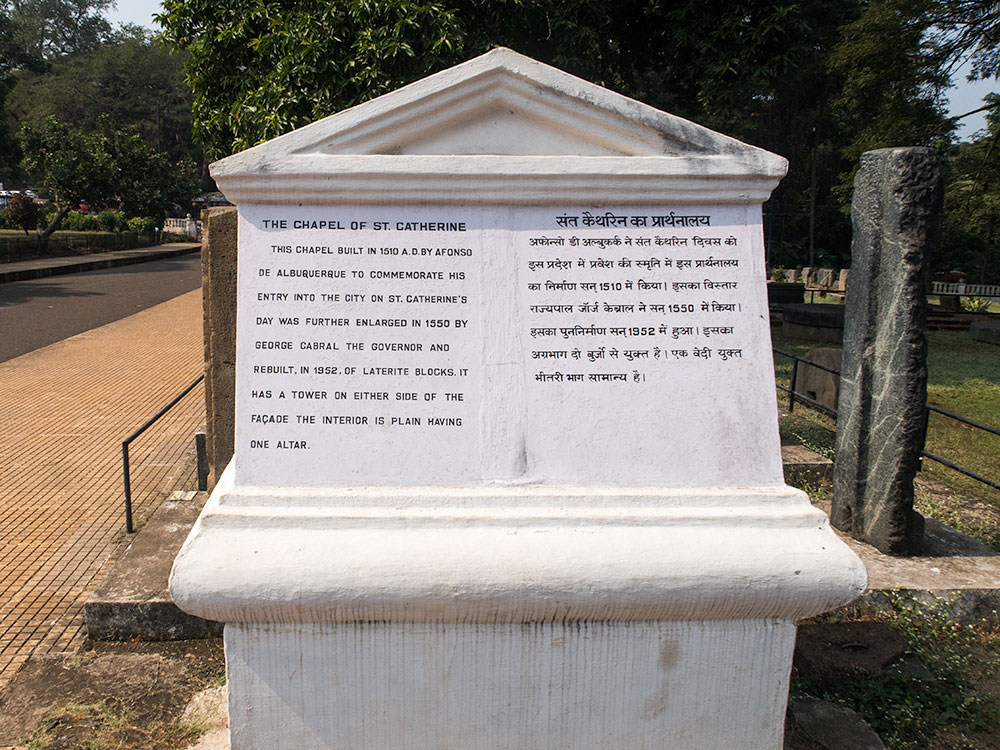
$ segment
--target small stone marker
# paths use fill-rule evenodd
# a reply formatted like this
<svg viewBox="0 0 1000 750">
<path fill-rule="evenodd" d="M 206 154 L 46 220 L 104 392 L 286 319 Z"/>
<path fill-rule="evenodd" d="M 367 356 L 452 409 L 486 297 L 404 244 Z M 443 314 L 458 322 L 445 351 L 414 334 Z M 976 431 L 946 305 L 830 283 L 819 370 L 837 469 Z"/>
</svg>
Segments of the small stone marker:
<svg viewBox="0 0 1000 750">
<path fill-rule="evenodd" d="M 849 273 L 849 269 L 842 269 L 839 274 L 838 286 L 837 288 L 842 292 L 846 291 L 848 281 Z"/>
<path fill-rule="evenodd" d="M 942 196 L 940 167 L 933 151 L 927 148 L 893 148 L 864 153 L 856 178 L 852 212 L 853 231 L 852 264 L 846 301 L 842 372 L 838 410 L 834 491 L 831 519 L 836 527 L 888 554 L 913 554 L 919 550 L 923 533 L 923 518 L 913 510 L 913 484 L 925 438 L 926 368 L 927 345 L 925 331 L 928 260 L 937 242 Z"/>
<path fill-rule="evenodd" d="M 623 97 L 502 48 L 213 165 L 213 176 L 240 213 L 235 455 L 175 565 L 170 588 L 179 607 L 225 623 L 232 750 L 267 748 L 378 750 L 440 748 L 779 748 L 796 620 L 847 602 L 864 589 L 864 569 L 802 492 L 783 486 L 766 299 L 760 207 L 786 169 L 785 160 Z"/>
<path fill-rule="evenodd" d="M 839 374 L 842 364 L 842 350 L 835 348 L 815 348 L 806 353 L 804 357 L 806 361 L 799 364 L 796 392 L 805 396 L 836 413 L 839 392 Z"/>
</svg>

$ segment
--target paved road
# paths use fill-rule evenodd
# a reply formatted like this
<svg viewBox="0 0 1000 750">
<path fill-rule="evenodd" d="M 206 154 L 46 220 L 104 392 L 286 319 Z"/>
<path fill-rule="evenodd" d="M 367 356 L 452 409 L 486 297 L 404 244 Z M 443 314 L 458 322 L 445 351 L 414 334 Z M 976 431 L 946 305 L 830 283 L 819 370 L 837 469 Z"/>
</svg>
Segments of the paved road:
<svg viewBox="0 0 1000 750">
<path fill-rule="evenodd" d="M 187 255 L 112 269 L 0 284 L 0 363 L 63 339 L 136 313 L 199 287 L 201 283 L 200 258 L 198 252 Z"/>
</svg>

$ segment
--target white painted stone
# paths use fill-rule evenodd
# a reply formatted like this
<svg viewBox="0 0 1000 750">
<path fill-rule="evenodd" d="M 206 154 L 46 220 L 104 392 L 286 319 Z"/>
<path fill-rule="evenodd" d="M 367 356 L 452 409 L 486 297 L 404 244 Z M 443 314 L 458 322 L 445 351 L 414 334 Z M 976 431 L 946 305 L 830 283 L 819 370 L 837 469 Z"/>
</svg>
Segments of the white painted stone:
<svg viewBox="0 0 1000 750">
<path fill-rule="evenodd" d="M 236 445 L 236 484 L 252 486 L 525 483 L 621 484 L 645 486 L 772 486 L 782 484 L 768 332 L 759 207 L 688 206 L 680 215 L 703 217 L 710 225 L 653 227 L 653 220 L 679 216 L 666 207 L 621 207 L 597 213 L 629 224 L 610 228 L 578 225 L 590 210 L 549 208 L 351 207 L 333 212 L 312 207 L 252 206 L 240 209 L 240 247 Z M 395 226 L 452 221 L 461 232 L 397 232 Z M 344 230 L 267 229 L 280 220 L 288 226 L 324 220 L 340 221 Z M 386 275 L 413 273 L 442 277 L 438 280 L 385 280 Z M 558 217 L 574 216 L 578 227 L 558 227 Z M 358 325 L 391 321 L 392 326 Z"/>
<path fill-rule="evenodd" d="M 787 160 L 582 80 L 506 49 L 496 49 L 489 53 L 215 163 L 211 173 L 229 200 L 237 204 L 390 205 L 410 204 L 511 205 L 635 204 L 690 203 L 762 203 L 787 171 Z"/>
<path fill-rule="evenodd" d="M 184 610 L 225 623 L 233 748 L 346 748 L 779 748 L 795 621 L 850 601 L 864 588 L 864 569 L 805 496 L 782 482 L 766 299 L 760 205 L 786 170 L 784 160 L 501 49 L 212 165 L 214 177 L 240 211 L 236 453 L 174 565 L 170 590 Z"/>
<path fill-rule="evenodd" d="M 232 747 L 341 748 L 355 750 L 423 750 L 427 748 L 597 750 L 616 748 L 695 750 L 730 748 L 769 750 L 781 747 L 783 718 L 795 624 L 762 620 L 726 620 L 713 622 L 535 623 L 512 625 L 461 625 L 376 623 L 346 626 L 242 624 L 227 627 L 227 663 L 231 691 L 230 712 L 249 718 L 232 732 Z"/>
</svg>

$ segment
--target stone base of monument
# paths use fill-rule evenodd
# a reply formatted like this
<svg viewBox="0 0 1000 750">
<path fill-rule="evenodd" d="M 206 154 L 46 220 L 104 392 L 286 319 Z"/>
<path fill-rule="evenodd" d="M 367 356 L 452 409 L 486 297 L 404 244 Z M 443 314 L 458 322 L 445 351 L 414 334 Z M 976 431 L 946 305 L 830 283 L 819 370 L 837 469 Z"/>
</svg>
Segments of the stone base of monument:
<svg viewBox="0 0 1000 750">
<path fill-rule="evenodd" d="M 289 491 L 234 489 L 231 469 L 223 477 L 175 565 L 170 588 L 182 609 L 224 622 L 233 750 L 272 748 L 378 750 L 389 748 L 704 748 L 779 749 L 796 621 L 853 599 L 863 587 L 864 570 L 857 558 L 835 540 L 824 515 L 800 491 L 786 487 L 714 490 L 635 488 L 514 487 L 309 489 Z"/>
<path fill-rule="evenodd" d="M 230 727 L 233 748 L 349 748 L 353 750 L 397 748 L 541 748 L 587 750 L 614 748 L 780 748 L 791 653 L 795 642 L 795 623 L 766 619 L 720 621 L 452 623 L 239 624 L 226 627 L 227 672 L 232 695 L 231 716 L 244 718 Z"/>
</svg>

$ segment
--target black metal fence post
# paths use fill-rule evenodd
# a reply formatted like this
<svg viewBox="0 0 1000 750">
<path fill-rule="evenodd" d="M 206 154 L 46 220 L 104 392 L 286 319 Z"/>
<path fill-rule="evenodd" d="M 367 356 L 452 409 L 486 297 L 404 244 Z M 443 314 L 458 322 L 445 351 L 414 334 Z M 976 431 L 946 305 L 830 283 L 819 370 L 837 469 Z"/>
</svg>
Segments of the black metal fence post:
<svg viewBox="0 0 1000 750">
<path fill-rule="evenodd" d="M 797 376 L 799 359 L 795 358 L 793 361 L 792 373 L 791 377 L 789 395 L 789 414 L 794 412 L 795 399 L 797 383 Z"/>
<path fill-rule="evenodd" d="M 205 376 L 201 374 L 170 402 L 122 442 L 123 484 L 124 482 L 126 527 L 127 533 L 133 533 L 129 458 L 129 444 L 149 428 L 200 383 L 204 380 Z"/>
<path fill-rule="evenodd" d="M 197 483 L 198 491 L 205 492 L 208 487 L 208 480 L 209 468 L 207 456 L 207 441 L 205 432 L 199 430 L 195 435 L 195 441 L 197 465 Z"/>
<path fill-rule="evenodd" d="M 122 452 L 124 487 L 125 509 L 126 533 L 134 533 L 131 502 L 130 470 L 129 463 L 129 440 L 122 442 Z"/>
</svg>

